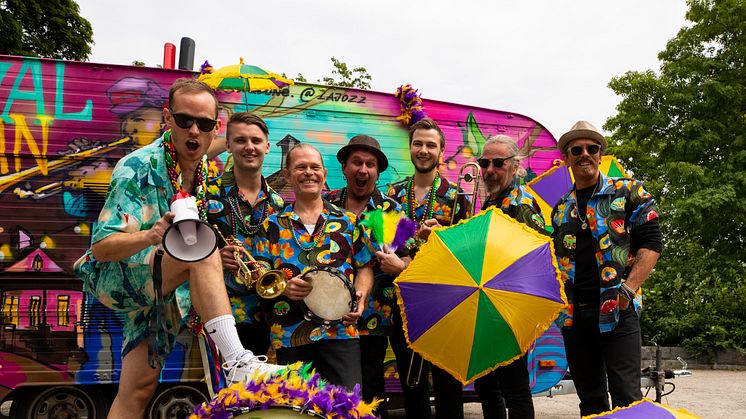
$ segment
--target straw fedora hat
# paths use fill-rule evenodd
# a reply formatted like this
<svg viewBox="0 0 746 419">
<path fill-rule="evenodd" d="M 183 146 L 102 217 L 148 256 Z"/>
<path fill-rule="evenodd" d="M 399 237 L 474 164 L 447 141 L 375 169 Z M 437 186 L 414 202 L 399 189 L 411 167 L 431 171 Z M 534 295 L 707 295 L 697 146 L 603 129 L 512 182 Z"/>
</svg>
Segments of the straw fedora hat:
<svg viewBox="0 0 746 419">
<path fill-rule="evenodd" d="M 379 174 L 383 172 L 388 168 L 388 161 L 386 156 L 381 150 L 379 142 L 373 137 L 365 135 L 356 135 L 350 139 L 349 143 L 340 149 L 337 154 L 337 159 L 340 163 L 344 163 L 352 152 L 356 150 L 364 150 L 372 153 L 377 158 Z"/>
<path fill-rule="evenodd" d="M 607 148 L 607 142 L 604 136 L 598 131 L 596 127 L 589 122 L 581 120 L 574 124 L 571 129 L 560 137 L 557 147 L 560 152 L 564 154 L 567 144 L 572 141 L 578 139 L 590 139 L 596 141 L 601 147 L 601 153 L 604 154 Z"/>
</svg>

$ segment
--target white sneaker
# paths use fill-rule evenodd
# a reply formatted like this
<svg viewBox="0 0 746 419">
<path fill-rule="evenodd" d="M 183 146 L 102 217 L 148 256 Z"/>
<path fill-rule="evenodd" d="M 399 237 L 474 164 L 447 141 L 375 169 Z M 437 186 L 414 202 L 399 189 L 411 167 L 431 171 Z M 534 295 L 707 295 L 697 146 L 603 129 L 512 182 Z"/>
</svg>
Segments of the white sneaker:
<svg viewBox="0 0 746 419">
<path fill-rule="evenodd" d="M 228 386 L 240 382 L 248 382 L 255 374 L 260 375 L 270 375 L 286 368 L 279 365 L 267 363 L 267 357 L 263 355 L 255 356 L 251 351 L 247 351 L 234 360 L 227 361 L 222 365 Z"/>
</svg>

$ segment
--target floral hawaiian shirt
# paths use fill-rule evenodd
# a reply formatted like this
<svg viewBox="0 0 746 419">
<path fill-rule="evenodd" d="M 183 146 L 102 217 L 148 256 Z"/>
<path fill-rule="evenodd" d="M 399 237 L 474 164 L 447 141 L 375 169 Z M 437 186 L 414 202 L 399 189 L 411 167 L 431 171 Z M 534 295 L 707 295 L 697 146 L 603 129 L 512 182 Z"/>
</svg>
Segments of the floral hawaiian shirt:
<svg viewBox="0 0 746 419">
<path fill-rule="evenodd" d="M 438 174 L 434 184 L 435 196 L 433 204 L 432 213 L 433 217 L 443 226 L 449 226 L 454 204 L 456 213 L 454 220 L 455 223 L 471 216 L 471 204 L 469 198 L 464 194 L 462 190 L 457 191 L 457 185 L 442 177 Z M 388 190 L 387 195 L 401 204 L 404 208 L 408 208 L 408 184 L 411 177 L 407 177 L 402 181 L 392 184 Z M 414 209 L 415 221 L 424 221 L 426 211 L 430 197 L 430 191 L 421 201 L 415 203 Z"/>
<path fill-rule="evenodd" d="M 598 265 L 600 289 L 599 331 L 603 332 L 614 330 L 619 319 L 618 290 L 625 275 L 625 267 L 628 261 L 630 245 L 630 234 L 634 234 L 634 229 L 649 221 L 658 217 L 652 196 L 646 191 L 641 183 L 633 179 L 625 178 L 609 178 L 601 174 L 599 181 L 599 190 L 590 198 L 586 210 L 586 215 L 596 246 L 596 258 Z M 566 281 L 574 282 L 575 274 L 575 264 L 576 232 L 578 220 L 576 195 L 575 188 L 561 198 L 552 211 L 553 238 L 556 255 L 562 278 Z M 558 320 L 560 326 L 567 327 L 572 326 L 572 287 L 566 287 L 568 300 L 571 304 L 565 313 L 561 314 Z M 641 310 L 642 298 L 639 292 L 633 303 L 636 311 Z"/>
<path fill-rule="evenodd" d="M 287 206 L 282 212 L 269 216 L 258 231 L 253 241 L 255 259 L 270 268 L 284 271 L 288 279 L 305 272 L 311 268 L 327 266 L 335 268 L 353 283 L 355 271 L 368 265 L 372 258 L 373 251 L 368 231 L 356 225 L 356 216 L 324 200 L 324 207 L 315 226 L 314 234 L 309 233 L 298 216 L 294 213 L 292 204 Z M 274 299 L 260 301 L 261 308 L 270 327 L 270 339 L 273 348 L 294 347 L 312 343 L 322 339 L 353 339 L 358 337 L 358 331 L 355 325 L 345 326 L 341 324 L 326 328 L 312 321 L 306 320 L 300 303 L 281 296 Z"/>
<path fill-rule="evenodd" d="M 261 188 L 257 196 L 254 206 L 241 197 L 232 174 L 232 169 L 228 169 L 222 177 L 212 180 L 208 186 L 208 198 L 207 217 L 210 224 L 216 226 L 224 237 L 234 237 L 243 244 L 247 251 L 251 253 L 251 237 L 267 216 L 281 212 L 285 205 L 283 198 L 268 185 L 262 176 L 261 181 Z M 249 290 L 243 283 L 238 283 L 234 275 L 229 270 L 224 270 L 224 278 L 233 314 L 237 323 L 257 324 L 262 321 L 258 297 L 253 288 Z"/>
<path fill-rule="evenodd" d="M 504 213 L 514 219 L 529 226 L 543 234 L 548 234 L 544 228 L 545 225 L 541 210 L 535 198 L 527 191 L 525 187 L 514 181 L 512 184 L 493 199 L 489 199 L 484 202 L 482 206 L 482 210 L 489 208 L 491 206 L 498 208 Z"/>
<path fill-rule="evenodd" d="M 394 277 L 382 271 L 377 262 L 374 266 L 374 275 L 375 279 L 373 287 L 368 299 L 368 305 L 358 322 L 358 328 L 360 335 L 389 335 L 391 330 L 391 324 L 392 308 L 396 305 L 396 300 L 393 282 Z M 384 212 L 393 211 L 401 211 L 401 204 L 377 190 L 374 190 L 364 211 L 371 211 L 381 208 Z M 332 204 L 343 207 L 346 187 L 328 192 L 324 197 Z M 377 252 L 381 247 L 375 237 L 371 237 L 372 246 Z"/>
<path fill-rule="evenodd" d="M 113 171 L 106 200 L 93 231 L 92 243 L 96 243 L 115 233 L 133 233 L 150 229 L 170 208 L 170 201 L 175 192 L 167 176 L 163 137 L 148 145 L 137 150 L 120 160 Z M 91 293 L 103 304 L 112 309 L 125 312 L 122 348 L 123 357 L 149 335 L 149 324 L 153 314 L 154 300 L 152 273 L 149 263 L 150 255 L 155 247 L 151 246 L 119 262 L 101 262 L 96 260 L 89 249 L 75 264 L 75 274 L 83 280 L 84 290 Z M 156 339 L 157 349 L 162 354 L 170 352 L 181 325 L 182 315 L 186 315 L 191 305 L 188 289 L 184 283 L 172 294 L 165 296 L 166 312 L 161 316 L 166 333 L 159 333 Z"/>
</svg>

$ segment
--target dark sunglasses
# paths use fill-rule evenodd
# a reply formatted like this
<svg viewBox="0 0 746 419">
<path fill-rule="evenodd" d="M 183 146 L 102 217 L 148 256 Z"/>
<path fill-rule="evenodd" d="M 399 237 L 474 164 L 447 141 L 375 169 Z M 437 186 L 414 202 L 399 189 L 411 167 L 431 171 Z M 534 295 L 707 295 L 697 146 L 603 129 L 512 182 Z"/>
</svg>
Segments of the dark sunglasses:
<svg viewBox="0 0 746 419">
<path fill-rule="evenodd" d="M 183 129 L 189 129 L 196 122 L 198 129 L 203 132 L 209 132 L 213 130 L 217 122 L 218 121 L 208 118 L 199 118 L 195 117 L 182 113 L 174 113 L 172 109 L 169 109 L 173 117 L 175 124 L 179 127 Z"/>
<path fill-rule="evenodd" d="M 569 150 L 573 156 L 577 156 L 581 155 L 584 149 L 586 150 L 589 155 L 593 155 L 597 154 L 600 150 L 600 145 L 591 145 L 587 146 L 575 146 L 570 148 Z"/>
<path fill-rule="evenodd" d="M 500 168 L 504 166 L 505 162 L 515 157 L 515 155 L 504 158 L 496 158 L 490 159 L 482 158 L 477 160 L 479 165 L 482 169 L 486 169 L 490 166 L 490 162 L 496 168 Z"/>
</svg>

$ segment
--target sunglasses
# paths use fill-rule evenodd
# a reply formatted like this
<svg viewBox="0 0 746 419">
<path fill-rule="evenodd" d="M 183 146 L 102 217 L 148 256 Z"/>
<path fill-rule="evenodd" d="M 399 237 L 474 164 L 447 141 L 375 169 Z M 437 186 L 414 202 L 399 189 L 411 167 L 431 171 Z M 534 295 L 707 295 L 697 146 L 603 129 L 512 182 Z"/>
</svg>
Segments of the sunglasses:
<svg viewBox="0 0 746 419">
<path fill-rule="evenodd" d="M 486 169 L 490 166 L 490 162 L 495 168 L 500 168 L 504 166 L 505 162 L 515 157 L 515 155 L 504 158 L 495 158 L 491 159 L 481 158 L 477 160 L 479 165 L 482 169 Z"/>
<path fill-rule="evenodd" d="M 179 127 L 183 129 L 189 129 L 196 122 L 198 129 L 203 132 L 209 132 L 213 130 L 218 120 L 207 118 L 199 118 L 191 116 L 187 114 L 181 113 L 174 113 L 172 109 L 169 109 L 173 117 L 175 124 Z"/>
<path fill-rule="evenodd" d="M 578 156 L 582 154 L 583 150 L 586 150 L 589 155 L 594 155 L 598 153 L 600 151 L 601 147 L 600 145 L 591 145 L 587 146 L 576 146 L 572 147 L 569 149 L 570 153 L 574 156 Z"/>
</svg>

